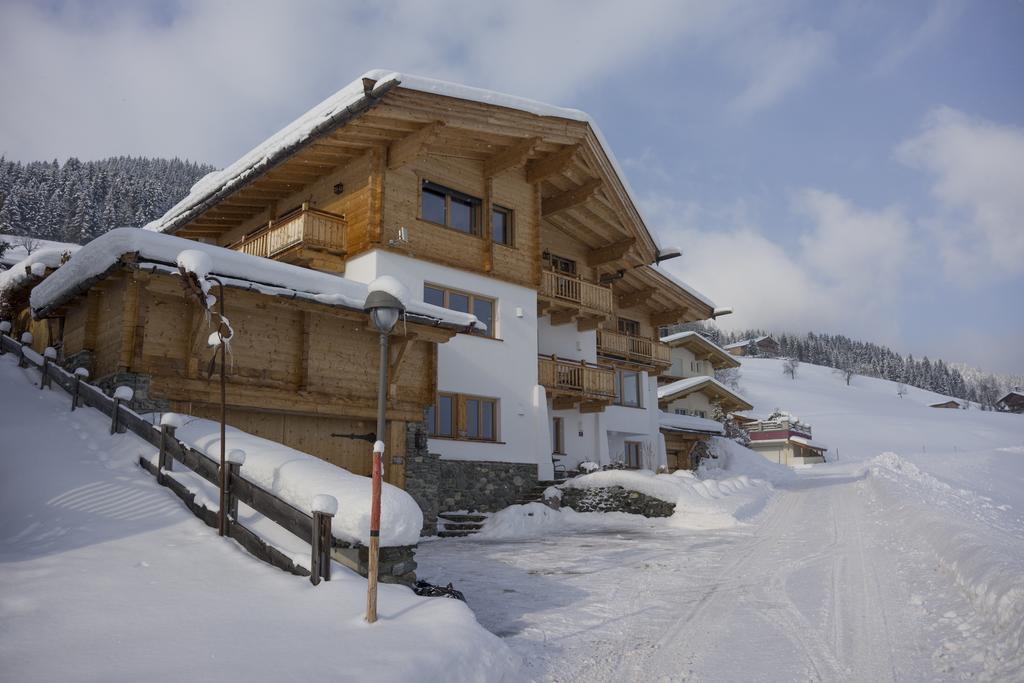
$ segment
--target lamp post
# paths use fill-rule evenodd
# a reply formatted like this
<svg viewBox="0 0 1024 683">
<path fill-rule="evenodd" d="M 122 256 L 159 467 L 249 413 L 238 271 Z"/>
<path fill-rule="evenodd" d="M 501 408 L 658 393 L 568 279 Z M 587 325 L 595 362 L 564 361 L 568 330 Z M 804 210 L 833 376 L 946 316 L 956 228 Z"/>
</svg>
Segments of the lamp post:
<svg viewBox="0 0 1024 683">
<path fill-rule="evenodd" d="M 402 302 L 392 294 L 383 290 L 371 290 L 365 300 L 364 309 L 370 313 L 371 320 L 379 333 L 378 411 L 377 416 L 376 439 L 373 448 L 372 479 L 372 493 L 368 569 L 368 588 L 366 622 L 373 623 L 377 618 L 376 606 L 380 521 L 382 463 L 386 422 L 386 404 L 388 380 L 388 338 L 404 309 Z"/>
</svg>

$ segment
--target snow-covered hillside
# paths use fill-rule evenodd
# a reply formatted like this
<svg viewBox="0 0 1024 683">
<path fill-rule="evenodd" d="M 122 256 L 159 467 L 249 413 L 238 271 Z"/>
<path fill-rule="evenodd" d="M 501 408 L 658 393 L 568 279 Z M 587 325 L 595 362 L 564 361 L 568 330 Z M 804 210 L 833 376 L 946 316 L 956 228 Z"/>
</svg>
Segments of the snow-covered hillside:
<svg viewBox="0 0 1024 683">
<path fill-rule="evenodd" d="M 331 581 L 316 586 L 259 561 L 197 520 L 177 498 L 137 466 L 139 455 L 151 455 L 154 447 L 131 434 L 109 435 L 109 420 L 91 408 L 69 412 L 69 396 L 58 389 L 38 390 L 38 371 L 17 369 L 14 353 L 0 358 L 0 679 L 15 681 L 90 680 L 124 681 L 137 680 L 385 680 L 464 681 L 501 680 L 513 674 L 516 660 L 503 643 L 480 627 L 464 603 L 440 598 L 419 598 L 404 586 L 380 585 L 379 620 L 373 627 L 363 621 L 367 581 L 336 564 Z"/>
<path fill-rule="evenodd" d="M 801 363 L 794 380 L 783 375 L 781 359 L 743 358 L 740 379 L 741 392 L 755 407 L 752 415 L 765 416 L 777 408 L 791 413 L 812 425 L 814 440 L 829 446 L 828 460 L 841 462 L 865 461 L 885 452 L 893 452 L 956 487 L 968 489 L 992 498 L 996 505 L 1011 505 L 1024 516 L 1024 416 L 971 409 L 961 410 L 929 408 L 929 404 L 945 400 L 949 397 L 907 386 L 905 397 L 898 397 L 896 382 L 854 375 L 849 386 L 831 368 Z"/>
</svg>

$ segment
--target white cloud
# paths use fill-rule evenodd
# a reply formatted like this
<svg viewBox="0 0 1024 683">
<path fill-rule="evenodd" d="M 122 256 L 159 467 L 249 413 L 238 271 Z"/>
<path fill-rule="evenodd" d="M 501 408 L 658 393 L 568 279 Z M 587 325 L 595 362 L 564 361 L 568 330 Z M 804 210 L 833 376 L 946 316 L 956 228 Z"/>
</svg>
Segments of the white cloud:
<svg viewBox="0 0 1024 683">
<path fill-rule="evenodd" d="M 939 202 L 939 212 L 923 222 L 935 238 L 948 277 L 954 282 L 970 285 L 1024 274 L 1024 165 L 1024 129 L 1007 126 L 968 116 L 954 109 L 943 107 L 931 112 L 921 133 L 897 147 L 897 158 L 909 165 L 929 173 L 932 178 L 931 194 Z"/>
<path fill-rule="evenodd" d="M 808 28 L 799 28 L 786 31 L 760 31 L 743 36 L 732 53 L 731 60 L 738 69 L 747 76 L 748 84 L 733 100 L 732 108 L 739 113 L 747 114 L 768 108 L 802 85 L 829 63 L 833 50 L 833 39 L 829 33 Z"/>
<path fill-rule="evenodd" d="M 899 309 L 905 303 L 902 285 L 911 256 L 911 226 L 898 209 L 890 208 L 877 212 L 859 208 L 837 195 L 809 188 L 796 194 L 793 210 L 811 223 L 793 249 L 771 241 L 749 216 L 743 203 L 715 213 L 691 203 L 653 197 L 644 202 L 647 213 L 666 243 L 680 244 L 685 256 L 665 263 L 675 274 L 712 297 L 716 303 L 733 307 L 736 313 L 718 321 L 725 328 L 751 327 L 832 332 L 864 336 L 877 341 L 894 343 L 901 338 Z"/>
<path fill-rule="evenodd" d="M 874 73 L 880 75 L 892 73 L 898 66 L 942 37 L 955 25 L 966 5 L 958 0 L 939 0 L 928 7 L 924 18 L 918 26 L 909 32 L 902 30 L 897 31 L 889 47 L 875 66 Z"/>
</svg>

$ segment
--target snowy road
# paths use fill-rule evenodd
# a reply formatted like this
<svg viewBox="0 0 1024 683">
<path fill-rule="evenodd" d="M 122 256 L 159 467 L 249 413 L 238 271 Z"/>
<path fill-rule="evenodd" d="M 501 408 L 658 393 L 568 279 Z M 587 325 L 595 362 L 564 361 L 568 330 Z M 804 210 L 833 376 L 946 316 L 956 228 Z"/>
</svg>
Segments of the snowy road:
<svg viewBox="0 0 1024 683">
<path fill-rule="evenodd" d="M 700 680 L 733 681 L 853 680 L 857 681 L 932 680 L 982 672 L 984 629 L 964 596 L 927 550 L 900 530 L 900 514 L 877 499 L 862 468 L 828 466 L 805 472 L 750 524 L 730 530 L 700 532 L 624 525 L 617 533 L 576 533 L 523 542 L 465 540 L 424 543 L 418 555 L 421 574 L 433 580 L 453 581 L 465 594 L 482 624 L 503 638 L 526 661 L 526 677 L 537 680 L 580 681 Z"/>
</svg>

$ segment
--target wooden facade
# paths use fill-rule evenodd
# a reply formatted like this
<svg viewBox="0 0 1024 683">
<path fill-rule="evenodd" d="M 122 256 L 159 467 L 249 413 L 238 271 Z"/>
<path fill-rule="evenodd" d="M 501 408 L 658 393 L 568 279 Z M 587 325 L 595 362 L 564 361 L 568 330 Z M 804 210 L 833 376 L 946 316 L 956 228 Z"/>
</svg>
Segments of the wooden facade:
<svg viewBox="0 0 1024 683">
<path fill-rule="evenodd" d="M 370 475 L 371 448 L 369 442 L 331 436 L 336 433 L 363 434 L 375 432 L 378 366 L 378 335 L 363 312 L 297 298 L 276 296 L 231 286 L 225 290 L 225 311 L 236 333 L 230 344 L 227 393 L 229 425 L 315 455 L 355 473 Z M 70 364 L 86 366 L 95 379 L 112 378 L 115 383 L 132 383 L 134 378 L 145 378 L 144 400 L 165 409 L 211 419 L 219 417 L 219 383 L 206 375 L 212 351 L 206 344 L 212 329 L 205 312 L 185 293 L 179 276 L 128 265 L 95 282 L 71 300 L 48 312 L 48 319 L 35 322 L 49 332 L 35 340 L 37 346 L 55 345 Z M 385 468 L 386 481 L 403 486 L 406 423 L 421 420 L 426 407 L 433 402 L 437 372 L 437 346 L 455 334 L 452 330 L 410 323 L 397 326 L 392 338 L 388 409 L 390 456 Z"/>
</svg>

